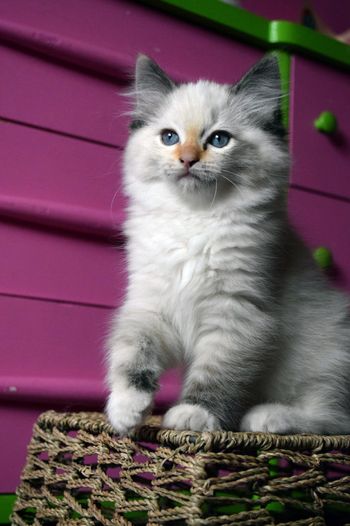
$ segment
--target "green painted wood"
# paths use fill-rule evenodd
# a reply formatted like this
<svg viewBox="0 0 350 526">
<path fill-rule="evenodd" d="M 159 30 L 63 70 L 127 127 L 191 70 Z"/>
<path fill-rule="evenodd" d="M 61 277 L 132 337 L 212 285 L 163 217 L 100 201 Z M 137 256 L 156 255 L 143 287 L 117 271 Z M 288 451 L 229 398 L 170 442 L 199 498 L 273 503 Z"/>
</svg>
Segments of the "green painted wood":
<svg viewBox="0 0 350 526">
<path fill-rule="evenodd" d="M 0 494 L 0 525 L 4 525 L 11 524 L 10 519 L 10 518 L 15 501 L 16 497 L 16 495 L 12 494 Z"/>
<path fill-rule="evenodd" d="M 148 4 L 219 31 L 223 34 L 231 35 L 269 49 L 276 49 L 281 48 L 289 52 L 298 52 L 350 69 L 350 46 L 336 40 L 304 26 L 287 21 L 270 21 L 246 10 L 226 4 L 218 0 L 139 0 L 143 3 Z"/>
<path fill-rule="evenodd" d="M 275 51 L 274 53 L 277 55 L 279 63 L 279 67 L 281 79 L 281 90 L 282 94 L 281 103 L 282 114 L 283 124 L 287 130 L 289 126 L 289 117 L 290 99 L 289 95 L 290 91 L 290 77 L 291 59 L 290 54 L 284 51 Z"/>
<path fill-rule="evenodd" d="M 284 21 L 271 21 L 269 24 L 269 31 L 268 40 L 271 45 L 287 48 L 291 51 L 299 51 L 305 54 L 311 55 L 343 67 L 350 68 L 350 46 L 313 30 L 295 23 Z"/>
</svg>

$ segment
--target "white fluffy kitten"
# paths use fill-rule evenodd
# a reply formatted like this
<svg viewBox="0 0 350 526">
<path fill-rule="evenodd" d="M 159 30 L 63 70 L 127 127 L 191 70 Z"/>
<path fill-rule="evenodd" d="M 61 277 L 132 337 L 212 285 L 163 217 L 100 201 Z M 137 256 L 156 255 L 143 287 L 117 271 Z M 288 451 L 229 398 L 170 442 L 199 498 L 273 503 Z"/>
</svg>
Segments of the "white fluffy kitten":
<svg viewBox="0 0 350 526">
<path fill-rule="evenodd" d="M 186 372 L 180 401 L 164 417 L 164 426 L 177 429 L 267 431 L 281 433 L 297 432 L 338 433 L 349 432 L 350 325 L 347 299 L 342 294 L 332 289 L 315 266 L 307 250 L 289 226 L 286 214 L 286 194 L 288 170 L 287 144 L 279 113 L 280 83 L 277 60 L 272 56 L 264 58 L 236 85 L 221 85 L 207 81 L 177 85 L 149 58 L 141 55 L 137 61 L 135 91 L 136 101 L 124 166 L 124 187 L 130 201 L 126 225 L 129 283 L 125 303 L 117 314 L 108 344 L 110 393 L 106 410 L 111 423 L 119 433 L 125 434 L 140 423 L 151 407 L 160 374 L 169 367 L 182 363 Z"/>
</svg>

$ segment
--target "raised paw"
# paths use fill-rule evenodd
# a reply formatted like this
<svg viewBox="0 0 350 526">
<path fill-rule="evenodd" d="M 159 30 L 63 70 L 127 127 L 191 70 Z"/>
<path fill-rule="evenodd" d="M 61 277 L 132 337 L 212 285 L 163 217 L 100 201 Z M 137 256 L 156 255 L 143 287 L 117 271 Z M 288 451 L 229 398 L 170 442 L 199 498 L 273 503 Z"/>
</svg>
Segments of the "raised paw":
<svg viewBox="0 0 350 526">
<path fill-rule="evenodd" d="M 153 400 L 152 394 L 148 392 L 138 390 L 132 387 L 124 388 L 114 389 L 109 396 L 106 407 L 106 412 L 109 420 L 114 429 L 122 436 L 126 435 L 133 429 L 142 423 L 146 415 L 150 412 Z"/>
<path fill-rule="evenodd" d="M 162 424 L 164 428 L 169 428 L 179 430 L 206 431 L 212 431 L 221 429 L 218 419 L 207 410 L 199 405 L 187 404 L 183 403 L 175 406 L 168 410 L 163 419 L 163 423 Z"/>
</svg>

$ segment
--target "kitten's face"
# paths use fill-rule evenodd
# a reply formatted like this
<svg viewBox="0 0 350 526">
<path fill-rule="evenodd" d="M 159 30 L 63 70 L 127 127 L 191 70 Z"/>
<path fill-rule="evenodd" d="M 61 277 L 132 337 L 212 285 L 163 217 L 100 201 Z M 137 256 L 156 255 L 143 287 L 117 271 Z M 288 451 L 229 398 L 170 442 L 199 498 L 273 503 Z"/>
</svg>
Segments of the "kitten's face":
<svg viewBox="0 0 350 526">
<path fill-rule="evenodd" d="M 161 114 L 155 117 L 149 125 L 151 136 L 150 146 L 152 150 L 150 154 L 154 159 L 154 165 L 159 177 L 171 184 L 176 185 L 181 192 L 201 191 L 210 186 L 215 185 L 220 174 L 224 174 L 228 167 L 235 143 L 233 126 L 229 122 L 227 109 L 229 102 L 228 91 L 226 87 L 203 82 L 181 86 L 168 96 L 166 106 Z"/>
<path fill-rule="evenodd" d="M 280 161 L 282 152 L 283 164 L 286 165 L 285 150 L 282 138 L 282 128 L 276 121 L 277 117 L 276 93 L 273 94 L 273 109 L 268 113 L 255 98 L 244 85 L 246 79 L 242 81 L 242 88 L 205 81 L 177 86 L 152 62 L 146 57 L 140 57 L 136 76 L 137 90 L 137 104 L 133 124 L 135 129 L 130 139 L 127 156 L 129 161 L 134 163 L 139 178 L 144 182 L 162 182 L 173 187 L 180 195 L 197 197 L 199 195 L 218 198 L 245 186 L 258 186 L 266 176 L 265 167 L 271 166 Z M 267 93 L 271 95 L 272 91 L 268 85 Z"/>
</svg>

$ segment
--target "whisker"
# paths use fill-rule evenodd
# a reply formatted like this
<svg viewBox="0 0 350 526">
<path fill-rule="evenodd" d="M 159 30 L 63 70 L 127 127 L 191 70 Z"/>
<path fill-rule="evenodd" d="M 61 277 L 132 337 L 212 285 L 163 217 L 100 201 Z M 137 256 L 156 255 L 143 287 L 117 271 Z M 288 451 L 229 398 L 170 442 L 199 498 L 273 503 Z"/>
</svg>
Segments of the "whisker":
<svg viewBox="0 0 350 526">
<path fill-rule="evenodd" d="M 110 216 L 112 220 L 113 218 L 113 208 L 116 197 L 117 197 L 121 190 L 121 185 L 119 185 L 119 186 L 115 192 L 111 201 L 110 208 Z"/>
<path fill-rule="evenodd" d="M 229 182 L 238 192 L 242 197 L 243 198 L 242 190 L 241 189 L 238 185 L 231 180 L 226 177 L 221 173 L 218 175 L 220 176 Z M 231 173 L 229 172 L 227 171 L 227 173 Z"/>
<path fill-rule="evenodd" d="M 210 207 L 211 209 L 213 205 L 217 194 L 217 189 L 218 185 L 217 183 L 217 179 L 215 176 L 215 187 L 214 196 L 211 202 Z"/>
</svg>

